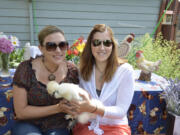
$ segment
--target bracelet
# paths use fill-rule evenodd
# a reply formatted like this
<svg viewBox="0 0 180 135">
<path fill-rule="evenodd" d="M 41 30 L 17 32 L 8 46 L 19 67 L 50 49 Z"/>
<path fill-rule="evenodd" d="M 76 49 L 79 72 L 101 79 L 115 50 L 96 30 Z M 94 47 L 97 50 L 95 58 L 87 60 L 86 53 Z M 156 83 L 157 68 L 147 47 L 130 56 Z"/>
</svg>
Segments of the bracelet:
<svg viewBox="0 0 180 135">
<path fill-rule="evenodd" d="M 60 105 L 60 104 L 59 102 L 58 104 L 55 105 L 59 107 Z"/>
<path fill-rule="evenodd" d="M 97 111 L 97 103 L 95 109 L 90 113 L 93 113 Z"/>
</svg>

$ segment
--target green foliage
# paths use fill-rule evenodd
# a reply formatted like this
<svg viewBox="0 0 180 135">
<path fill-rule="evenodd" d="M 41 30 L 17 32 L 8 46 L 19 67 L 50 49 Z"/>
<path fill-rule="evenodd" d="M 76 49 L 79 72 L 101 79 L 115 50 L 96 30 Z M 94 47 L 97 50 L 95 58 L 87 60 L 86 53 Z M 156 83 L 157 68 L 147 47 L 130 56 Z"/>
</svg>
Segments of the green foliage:
<svg viewBox="0 0 180 135">
<path fill-rule="evenodd" d="M 16 68 L 19 64 L 20 63 L 24 60 L 23 56 L 24 54 L 24 50 L 25 52 L 24 48 L 20 48 L 22 49 L 15 49 L 10 55 L 9 61 L 10 59 L 9 64 L 9 68 Z"/>
<path fill-rule="evenodd" d="M 170 41 L 163 39 L 162 35 L 163 34 L 159 33 L 154 41 L 153 37 L 152 39 L 148 33 L 141 37 L 140 37 L 134 40 L 132 44 L 132 48 L 127 58 L 129 63 L 135 68 L 137 68 L 136 64 L 135 55 L 136 51 L 138 50 L 142 50 L 144 55 L 147 60 L 152 61 L 162 60 L 162 64 L 160 65 L 159 70 L 155 72 L 157 74 L 164 77 L 169 78 L 179 78 L 180 80 L 180 49 L 177 49 L 177 45 L 174 41 Z"/>
</svg>

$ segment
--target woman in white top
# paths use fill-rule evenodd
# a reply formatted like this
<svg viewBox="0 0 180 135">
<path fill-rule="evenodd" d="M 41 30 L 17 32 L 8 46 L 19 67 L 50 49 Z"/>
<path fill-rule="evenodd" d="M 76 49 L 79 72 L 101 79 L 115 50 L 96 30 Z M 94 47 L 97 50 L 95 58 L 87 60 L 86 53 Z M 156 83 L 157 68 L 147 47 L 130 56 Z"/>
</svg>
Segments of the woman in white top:
<svg viewBox="0 0 180 135">
<path fill-rule="evenodd" d="M 96 118 L 90 120 L 88 124 L 83 125 L 78 123 L 73 130 L 73 135 L 113 135 L 131 135 L 131 131 L 128 125 L 127 112 L 132 100 L 134 92 L 134 85 L 133 70 L 132 66 L 125 62 L 125 60 L 119 59 L 117 55 L 117 44 L 114 38 L 113 34 L 112 29 L 104 24 L 96 24 L 93 28 L 88 37 L 86 45 L 80 59 L 80 86 L 88 92 L 92 98 L 96 99 L 102 102 L 103 106 L 99 106 L 98 104 L 95 104 L 87 99 L 79 104 L 79 108 L 81 112 L 85 111 L 91 112 L 97 114 Z"/>
</svg>

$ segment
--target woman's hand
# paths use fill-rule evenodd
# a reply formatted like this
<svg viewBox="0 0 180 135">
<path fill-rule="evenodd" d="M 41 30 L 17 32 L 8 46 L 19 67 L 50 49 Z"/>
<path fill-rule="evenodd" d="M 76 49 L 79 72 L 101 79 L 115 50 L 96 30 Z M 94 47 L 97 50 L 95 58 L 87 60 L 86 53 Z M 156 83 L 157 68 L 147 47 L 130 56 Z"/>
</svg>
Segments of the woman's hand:
<svg viewBox="0 0 180 135">
<path fill-rule="evenodd" d="M 79 94 L 82 98 L 84 100 L 80 101 L 76 101 L 74 100 L 70 102 L 74 104 L 78 107 L 76 109 L 79 113 L 84 112 L 92 112 L 96 107 L 96 105 L 95 104 L 91 102 L 90 97 L 87 97 L 87 96 L 83 94 Z"/>
<path fill-rule="evenodd" d="M 79 107 L 77 108 L 76 108 L 79 113 L 83 112 L 87 112 L 94 113 L 99 115 L 104 116 L 105 107 L 104 106 L 101 102 L 101 101 L 94 99 L 92 99 L 85 94 L 79 94 L 82 98 L 84 100 L 80 101 L 70 101 L 73 103 L 77 105 Z"/>
<path fill-rule="evenodd" d="M 78 114 L 79 106 L 76 104 L 65 99 L 63 99 L 57 104 L 58 106 L 58 110 L 59 112 L 63 112 L 69 114 L 73 116 L 76 116 Z"/>
</svg>

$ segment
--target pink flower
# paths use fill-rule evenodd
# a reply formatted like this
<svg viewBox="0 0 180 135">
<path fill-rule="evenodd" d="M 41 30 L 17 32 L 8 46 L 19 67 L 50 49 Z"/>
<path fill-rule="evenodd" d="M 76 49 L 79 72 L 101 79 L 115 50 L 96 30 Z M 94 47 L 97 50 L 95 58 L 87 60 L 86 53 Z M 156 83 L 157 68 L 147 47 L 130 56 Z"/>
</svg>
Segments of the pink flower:
<svg viewBox="0 0 180 135">
<path fill-rule="evenodd" d="M 0 52 L 5 53 L 9 53 L 13 52 L 14 48 L 14 47 L 11 41 L 5 38 L 0 38 Z"/>
</svg>

